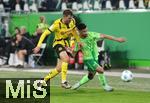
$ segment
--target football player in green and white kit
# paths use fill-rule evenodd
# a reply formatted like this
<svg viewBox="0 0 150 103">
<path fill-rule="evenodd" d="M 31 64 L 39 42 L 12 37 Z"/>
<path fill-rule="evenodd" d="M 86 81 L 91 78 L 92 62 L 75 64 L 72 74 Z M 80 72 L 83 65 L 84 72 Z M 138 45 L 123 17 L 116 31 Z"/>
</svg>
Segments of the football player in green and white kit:
<svg viewBox="0 0 150 103">
<path fill-rule="evenodd" d="M 80 49 L 82 50 L 84 57 L 83 55 L 84 63 L 88 68 L 88 74 L 83 77 L 80 81 L 72 86 L 72 89 L 76 90 L 77 89 L 82 85 L 88 82 L 93 79 L 93 78 L 97 71 L 98 75 L 98 78 L 102 86 L 105 91 L 113 91 L 113 88 L 112 87 L 108 85 L 106 78 L 104 74 L 104 70 L 98 63 L 98 55 L 97 44 L 96 42 L 101 39 L 107 39 L 119 42 L 125 42 L 125 39 L 123 38 L 117 38 L 113 36 L 111 36 L 104 34 L 93 32 L 88 32 L 86 25 L 83 23 L 82 23 L 77 26 L 77 27 L 79 31 L 81 45 L 76 45 L 75 47 L 75 51 L 78 51 Z"/>
</svg>

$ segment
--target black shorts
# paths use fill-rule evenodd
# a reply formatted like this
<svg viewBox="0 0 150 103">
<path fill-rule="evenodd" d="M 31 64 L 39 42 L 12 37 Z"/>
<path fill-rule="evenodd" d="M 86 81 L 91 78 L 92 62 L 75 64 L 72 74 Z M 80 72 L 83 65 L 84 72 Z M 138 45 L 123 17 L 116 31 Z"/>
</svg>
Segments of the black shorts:
<svg viewBox="0 0 150 103">
<path fill-rule="evenodd" d="M 32 50 L 27 50 L 27 55 L 33 54 L 33 50 L 31 49 Z"/>
<path fill-rule="evenodd" d="M 58 44 L 53 47 L 57 54 L 58 58 L 60 58 L 60 55 L 59 55 L 62 51 L 66 51 L 68 55 L 68 56 L 73 57 L 73 55 L 69 52 L 68 52 L 64 46 L 60 44 Z"/>
</svg>

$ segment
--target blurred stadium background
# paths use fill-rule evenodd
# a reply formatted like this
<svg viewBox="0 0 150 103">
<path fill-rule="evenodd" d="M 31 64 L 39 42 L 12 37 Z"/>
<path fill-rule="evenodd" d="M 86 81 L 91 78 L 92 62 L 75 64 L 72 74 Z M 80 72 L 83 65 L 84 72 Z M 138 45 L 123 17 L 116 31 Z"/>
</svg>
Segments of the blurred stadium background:
<svg viewBox="0 0 150 103">
<path fill-rule="evenodd" d="M 108 72 L 107 76 L 109 77 L 110 83 L 117 91 L 108 95 L 103 93 L 101 88 L 99 92 L 102 94 L 96 94 L 98 86 L 98 82 L 94 79 L 95 80 L 84 87 L 81 91 L 77 92 L 70 91 L 66 91 L 57 86 L 60 85 L 60 81 L 59 77 L 55 78 L 52 82 L 52 103 L 76 103 L 75 101 L 69 102 L 75 97 L 77 100 L 78 98 L 82 99 L 77 103 L 83 103 L 87 98 L 80 98 L 85 93 L 90 97 L 95 93 L 94 97 L 98 96 L 106 99 L 96 99 L 95 103 L 101 102 L 102 103 L 116 103 L 132 103 L 130 102 L 139 103 L 150 103 L 149 95 L 150 87 L 149 75 L 150 71 L 149 66 L 150 68 L 150 47 L 148 46 L 150 43 L 150 28 L 149 30 L 150 25 L 149 21 L 150 15 L 150 0 L 0 0 L 0 78 L 21 78 L 25 77 L 30 78 L 41 78 L 48 73 L 48 69 L 52 67 L 56 64 L 56 54 L 52 48 L 52 44 L 54 35 L 50 35 L 46 40 L 46 47 L 43 54 L 38 63 L 31 58 L 30 62 L 27 57 L 26 63 L 24 68 L 18 68 L 17 65 L 10 65 L 14 63 L 9 64 L 9 60 L 11 56 L 13 46 L 11 45 L 15 39 L 16 31 L 16 27 L 20 28 L 25 29 L 24 34 L 27 34 L 28 39 L 32 40 L 38 34 L 37 27 L 40 23 L 41 17 L 45 17 L 44 23 L 47 25 L 51 25 L 53 21 L 61 17 L 62 11 L 68 8 L 73 9 L 77 23 L 83 22 L 87 24 L 89 31 L 94 31 L 111 35 L 125 37 L 128 41 L 122 44 L 114 42 L 105 40 L 105 51 L 107 51 L 110 57 L 111 61 L 111 68 Z M 135 76 L 136 79 L 129 83 L 125 83 L 120 80 L 120 74 L 123 69 L 129 69 L 135 73 L 140 73 L 145 76 Z M 80 74 L 84 68 L 83 64 L 77 68 L 75 67 L 78 72 L 72 75 L 70 74 L 73 72 L 69 72 L 69 80 L 72 84 L 79 80 L 84 73 Z M 112 72 L 120 73 L 116 75 L 108 75 L 108 74 Z M 58 97 L 60 98 L 60 102 L 55 101 Z M 84 88 L 91 88 L 87 92 Z M 107 101 L 107 96 L 112 99 Z M 136 95 L 132 99 L 132 93 Z M 89 98 L 88 103 L 92 103 Z M 146 79 L 145 74 L 149 76 Z M 62 96 L 65 92 L 66 96 Z M 69 98 L 68 94 L 73 96 L 70 97 Z M 136 99 L 139 98 L 141 97 L 141 99 Z M 118 98 L 120 98 L 118 102 Z M 116 97 L 112 96 L 115 95 Z"/>
</svg>

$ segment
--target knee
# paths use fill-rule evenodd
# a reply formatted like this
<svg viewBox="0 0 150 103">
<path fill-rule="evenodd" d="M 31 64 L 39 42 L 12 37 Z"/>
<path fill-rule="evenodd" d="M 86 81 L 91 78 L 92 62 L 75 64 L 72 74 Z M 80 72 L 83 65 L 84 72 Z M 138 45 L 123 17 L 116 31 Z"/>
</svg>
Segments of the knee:
<svg viewBox="0 0 150 103">
<path fill-rule="evenodd" d="M 105 70 L 101 67 L 99 67 L 95 70 L 99 73 L 103 73 L 104 71 Z"/>
<path fill-rule="evenodd" d="M 56 68 L 56 70 L 60 73 L 61 72 L 61 68 Z"/>
<path fill-rule="evenodd" d="M 21 50 L 20 49 L 17 53 L 18 55 L 22 54 Z"/>
<path fill-rule="evenodd" d="M 92 80 L 94 78 L 94 74 L 93 73 L 89 73 L 88 75 L 88 79 Z"/>
<path fill-rule="evenodd" d="M 68 56 L 64 58 L 63 61 L 63 62 L 68 63 L 69 63 L 69 56 Z"/>
<path fill-rule="evenodd" d="M 23 51 L 21 50 L 19 50 L 17 54 L 20 56 L 21 55 L 23 55 Z"/>
<path fill-rule="evenodd" d="M 61 70 L 61 65 L 57 65 L 56 68 L 56 69 L 60 74 Z"/>
</svg>

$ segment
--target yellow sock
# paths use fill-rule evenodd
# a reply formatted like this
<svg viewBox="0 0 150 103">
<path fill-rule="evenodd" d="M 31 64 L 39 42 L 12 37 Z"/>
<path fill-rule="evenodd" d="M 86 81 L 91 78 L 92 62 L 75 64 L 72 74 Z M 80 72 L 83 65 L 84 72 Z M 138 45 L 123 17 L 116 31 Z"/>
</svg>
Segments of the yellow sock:
<svg viewBox="0 0 150 103">
<path fill-rule="evenodd" d="M 69 63 L 63 62 L 62 65 L 62 71 L 61 78 L 63 84 L 66 80 L 67 76 L 68 64 Z"/>
<path fill-rule="evenodd" d="M 58 69 L 53 69 L 48 75 L 44 77 L 44 81 L 46 82 L 50 79 L 54 77 L 58 74 L 60 73 L 56 70 Z"/>
</svg>

